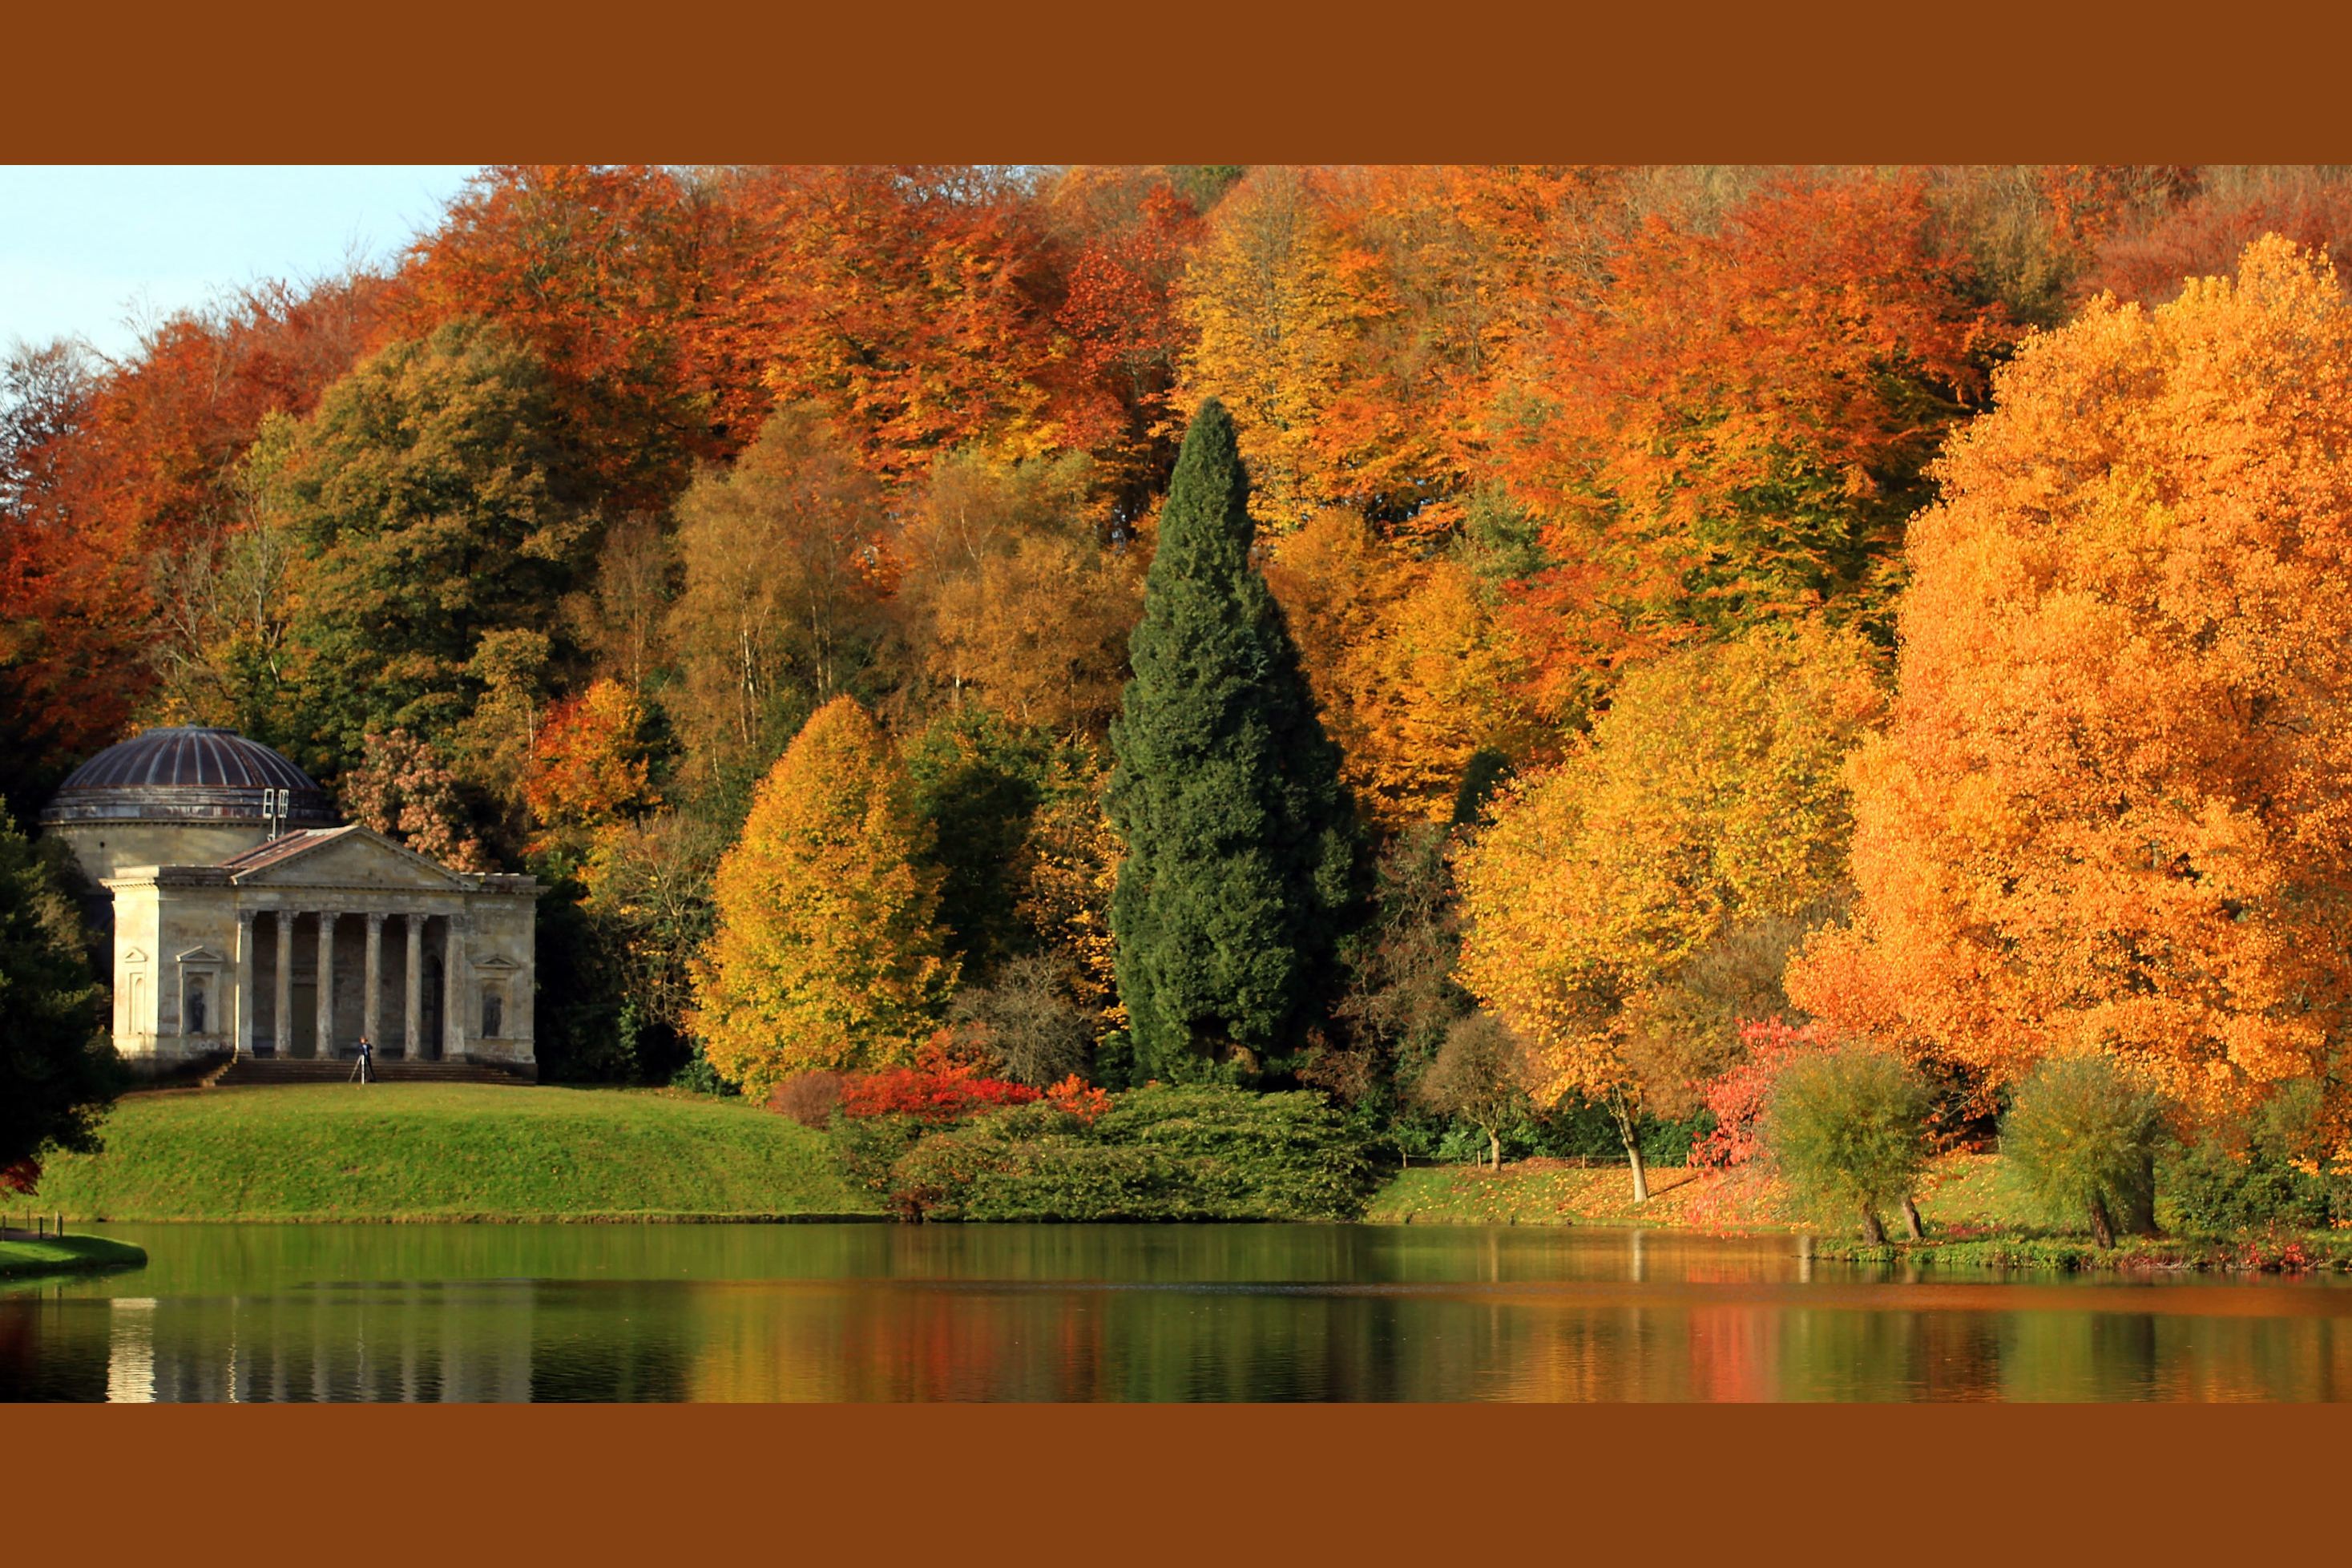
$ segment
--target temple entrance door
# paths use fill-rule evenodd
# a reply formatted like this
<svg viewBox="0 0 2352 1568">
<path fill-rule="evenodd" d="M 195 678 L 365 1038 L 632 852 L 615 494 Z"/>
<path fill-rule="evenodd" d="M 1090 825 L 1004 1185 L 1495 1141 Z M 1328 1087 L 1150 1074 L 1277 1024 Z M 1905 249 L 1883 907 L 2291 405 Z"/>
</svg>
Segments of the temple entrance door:
<svg viewBox="0 0 2352 1568">
<path fill-rule="evenodd" d="M 316 1004 L 317 986 L 315 977 L 295 979 L 290 986 L 292 1015 L 291 1055 L 298 1059 L 317 1057 L 318 1051 Z"/>
<path fill-rule="evenodd" d="M 423 989 L 420 1010 L 422 1020 L 420 1041 L 424 1060 L 441 1061 L 445 1055 L 444 1025 L 445 990 L 443 963 L 437 956 L 428 954 L 422 966 Z"/>
</svg>

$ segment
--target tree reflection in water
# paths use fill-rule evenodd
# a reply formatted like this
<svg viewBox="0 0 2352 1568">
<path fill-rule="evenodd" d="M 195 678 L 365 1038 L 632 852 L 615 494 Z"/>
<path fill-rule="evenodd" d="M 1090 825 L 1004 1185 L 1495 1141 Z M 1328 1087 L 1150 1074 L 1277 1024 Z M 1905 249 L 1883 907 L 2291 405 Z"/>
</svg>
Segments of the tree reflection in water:
<svg viewBox="0 0 2352 1568">
<path fill-rule="evenodd" d="M 2332 1281 L 2156 1283 L 2023 1276 L 1927 1281 L 1810 1261 L 1793 1237 L 1731 1239 L 1585 1229 L 1339 1227 L 113 1227 L 151 1251 L 143 1271 L 16 1286 L 0 1294 L 0 1399 L 241 1401 L 1374 1400 L 2328 1400 L 2352 1386 L 2352 1342 L 2336 1332 L 2352 1291 Z"/>
</svg>

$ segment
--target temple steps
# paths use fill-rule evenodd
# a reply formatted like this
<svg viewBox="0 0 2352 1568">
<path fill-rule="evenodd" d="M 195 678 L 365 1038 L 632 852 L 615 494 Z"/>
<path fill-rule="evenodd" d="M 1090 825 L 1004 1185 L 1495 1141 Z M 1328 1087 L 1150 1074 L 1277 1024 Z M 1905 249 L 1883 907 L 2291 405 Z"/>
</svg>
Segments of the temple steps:
<svg viewBox="0 0 2352 1568">
<path fill-rule="evenodd" d="M 352 1082 L 356 1060 L 274 1059 L 240 1058 L 210 1082 L 215 1087 L 251 1087 L 306 1083 Z M 465 1061 L 408 1061 L 379 1056 L 374 1063 L 374 1079 L 381 1082 L 420 1082 L 527 1085 L 536 1081 L 530 1073 L 487 1063 Z"/>
</svg>

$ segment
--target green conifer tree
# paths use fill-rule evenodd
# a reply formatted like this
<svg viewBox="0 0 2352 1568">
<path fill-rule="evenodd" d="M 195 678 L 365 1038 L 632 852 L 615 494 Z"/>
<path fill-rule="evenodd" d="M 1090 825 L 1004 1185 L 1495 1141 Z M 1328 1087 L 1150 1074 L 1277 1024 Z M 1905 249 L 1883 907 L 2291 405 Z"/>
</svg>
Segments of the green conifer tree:
<svg viewBox="0 0 2352 1568">
<path fill-rule="evenodd" d="M 29 842 L 0 808 L 0 1193 L 32 1191 L 38 1176 L 38 1158 L 48 1150 L 90 1152 L 98 1148 L 98 1124 L 119 1086 L 116 1060 L 104 1037 L 106 991 L 92 977 L 70 900 L 64 890 L 56 854 Z"/>
<path fill-rule="evenodd" d="M 1260 1061 L 1291 1053 L 1323 1014 L 1336 986 L 1335 943 L 1357 904 L 1357 841 L 1353 810 L 1339 778 L 1339 751 L 1325 734 L 1280 609 L 1253 561 L 1248 486 L 1230 416 L 1213 398 L 1204 402 L 1187 434 L 1160 517 L 1157 552 L 1147 577 L 1144 612 L 1130 643 L 1133 673 L 1110 734 L 1116 763 L 1107 807 L 1127 847 L 1110 907 L 1118 989 L 1129 1017 L 1139 1074 L 1177 1081 L 1212 1076 L 1243 1050 Z"/>
</svg>

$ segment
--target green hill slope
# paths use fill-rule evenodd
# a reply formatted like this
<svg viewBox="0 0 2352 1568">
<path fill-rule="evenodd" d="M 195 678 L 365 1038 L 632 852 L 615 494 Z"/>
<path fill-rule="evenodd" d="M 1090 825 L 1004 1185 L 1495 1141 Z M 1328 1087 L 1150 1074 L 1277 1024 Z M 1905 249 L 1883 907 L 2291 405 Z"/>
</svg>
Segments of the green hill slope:
<svg viewBox="0 0 2352 1568">
<path fill-rule="evenodd" d="M 463 1085 L 381 1084 L 228 1089 L 134 1096 L 121 1103 L 104 1125 L 105 1152 L 51 1161 L 33 1207 L 85 1219 L 159 1220 L 564 1219 L 850 1216 L 872 1211 L 871 1202 L 843 1185 L 824 1138 L 784 1118 L 740 1103 L 653 1092 Z"/>
</svg>

